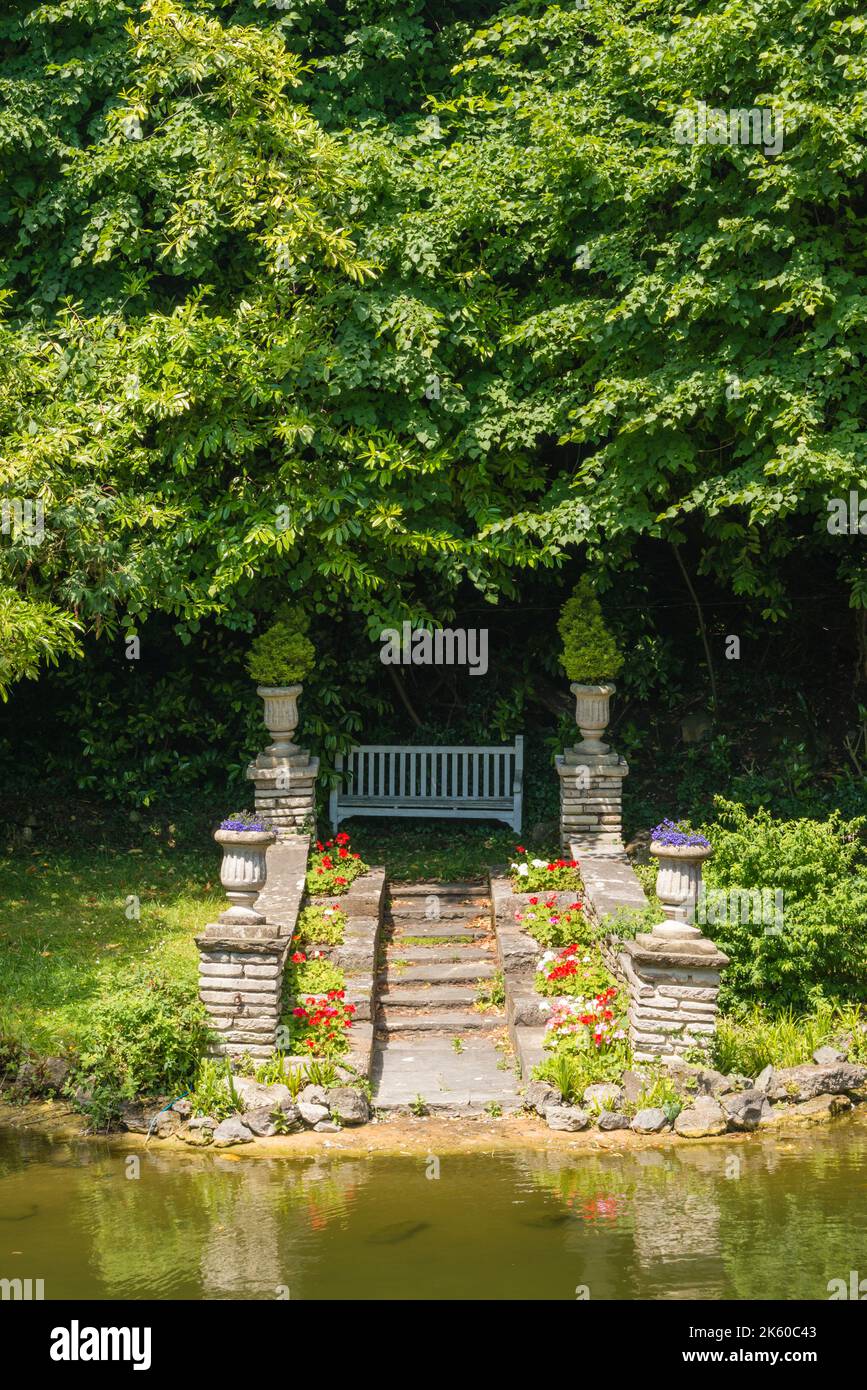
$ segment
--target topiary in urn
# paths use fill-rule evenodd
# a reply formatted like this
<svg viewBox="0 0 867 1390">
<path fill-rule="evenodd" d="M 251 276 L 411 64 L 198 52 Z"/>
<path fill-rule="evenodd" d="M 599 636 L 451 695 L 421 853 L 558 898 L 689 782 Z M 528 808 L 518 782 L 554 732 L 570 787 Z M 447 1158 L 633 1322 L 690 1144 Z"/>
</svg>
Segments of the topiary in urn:
<svg viewBox="0 0 867 1390">
<path fill-rule="evenodd" d="M 570 688 L 576 697 L 576 721 L 583 739 L 575 747 L 576 752 L 593 755 L 608 753 L 608 746 L 600 741 L 609 721 L 610 698 L 616 689 L 613 680 L 623 666 L 623 656 L 605 622 L 592 580 L 586 574 L 580 580 L 562 609 L 557 627 L 563 642 L 561 663 L 572 684 Z"/>
<path fill-rule="evenodd" d="M 289 758 L 299 750 L 292 741 L 299 719 L 297 702 L 303 688 L 302 682 L 315 665 L 315 649 L 306 634 L 310 619 L 302 612 L 286 606 L 277 613 L 275 622 L 253 641 L 246 667 L 257 683 L 257 692 L 264 701 L 264 721 L 274 742 L 264 751 L 274 759 Z"/>
</svg>

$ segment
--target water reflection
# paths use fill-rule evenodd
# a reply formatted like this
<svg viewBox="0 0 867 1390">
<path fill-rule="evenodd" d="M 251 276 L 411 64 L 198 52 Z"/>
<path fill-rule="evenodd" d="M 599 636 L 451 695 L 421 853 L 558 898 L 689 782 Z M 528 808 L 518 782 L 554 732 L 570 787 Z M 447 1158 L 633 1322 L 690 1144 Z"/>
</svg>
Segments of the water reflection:
<svg viewBox="0 0 867 1390">
<path fill-rule="evenodd" d="M 47 1297 L 266 1299 L 351 1298 L 573 1298 L 585 1285 L 592 1298 L 826 1298 L 828 1281 L 867 1265 L 867 1124 L 857 1118 L 788 1142 L 762 1136 L 744 1142 L 570 1155 L 555 1151 L 492 1156 L 444 1154 L 436 1181 L 423 1157 L 252 1160 L 231 1154 L 167 1153 L 154 1148 L 141 1155 L 139 1175 L 129 1176 L 128 1155 L 105 1144 L 53 1143 L 38 1137 L 0 1132 L 0 1274 L 45 1279 Z"/>
</svg>

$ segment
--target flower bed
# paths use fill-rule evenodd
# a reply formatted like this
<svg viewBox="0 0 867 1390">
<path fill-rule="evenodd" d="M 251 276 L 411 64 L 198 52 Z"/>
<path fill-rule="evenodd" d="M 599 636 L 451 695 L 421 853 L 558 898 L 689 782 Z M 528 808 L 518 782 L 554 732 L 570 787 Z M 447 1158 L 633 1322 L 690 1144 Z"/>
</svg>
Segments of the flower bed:
<svg viewBox="0 0 867 1390">
<path fill-rule="evenodd" d="M 317 841 L 310 859 L 310 864 L 306 876 L 306 889 L 309 894 L 339 896 L 347 892 L 351 883 L 369 870 L 359 853 L 352 852 L 349 834 L 342 832 L 326 842 Z"/>
<path fill-rule="evenodd" d="M 333 946 L 342 944 L 348 915 L 338 902 L 322 903 L 308 903 L 300 912 L 293 941 L 320 946 Z"/>
<path fill-rule="evenodd" d="M 578 860 L 561 858 L 547 859 L 533 856 L 522 846 L 516 846 L 516 853 L 520 858 L 510 864 L 512 888 L 516 892 L 529 892 L 568 889 L 580 892 L 582 888 Z"/>
<path fill-rule="evenodd" d="M 545 899 L 530 895 L 526 907 L 515 912 L 515 921 L 542 946 L 550 947 L 567 945 L 572 942 L 593 940 L 595 930 L 583 910 L 583 903 L 577 900 L 566 907 L 559 907 L 556 897 Z"/>
<path fill-rule="evenodd" d="M 290 1006 L 280 1023 L 288 1030 L 290 1052 L 303 1055 L 305 1051 L 318 1057 L 340 1056 L 349 1050 L 348 1032 L 351 1027 L 356 1009 L 355 1004 L 346 1002 L 344 972 L 319 954 L 309 960 L 303 951 L 296 950 L 289 958 L 284 977 L 284 987 Z"/>
</svg>

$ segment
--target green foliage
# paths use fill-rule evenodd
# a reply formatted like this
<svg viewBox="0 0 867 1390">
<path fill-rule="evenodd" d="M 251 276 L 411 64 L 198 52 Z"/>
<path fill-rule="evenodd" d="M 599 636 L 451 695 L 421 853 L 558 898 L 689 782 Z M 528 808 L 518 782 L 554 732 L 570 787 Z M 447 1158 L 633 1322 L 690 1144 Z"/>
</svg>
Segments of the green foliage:
<svg viewBox="0 0 867 1390">
<path fill-rule="evenodd" d="M 210 1037 L 204 1008 L 188 984 L 141 969 L 95 1004 L 90 1012 L 88 1035 L 81 1044 L 77 1068 L 77 1076 L 95 1087 L 110 1087 L 121 1097 L 180 1095 L 194 1082 L 199 1061 Z"/>
<path fill-rule="evenodd" d="M 578 861 L 561 857 L 545 858 L 521 849 L 520 858 L 511 864 L 511 881 L 514 891 L 520 893 L 542 893 L 569 890 L 580 893 L 583 887 L 578 868 Z"/>
<path fill-rule="evenodd" d="M 311 852 L 305 883 L 307 892 L 315 895 L 340 896 L 348 892 L 349 887 L 354 880 L 367 872 L 369 867 L 356 852 L 352 851 L 349 836 L 342 832 L 335 841 L 317 842 L 318 847 Z"/>
<path fill-rule="evenodd" d="M 276 622 L 253 641 L 247 665 L 248 672 L 259 685 L 272 687 L 287 686 L 303 681 L 315 665 L 315 649 L 308 638 L 285 622 Z"/>
<path fill-rule="evenodd" d="M 603 1082 L 619 1083 L 622 1073 L 629 1064 L 628 1050 L 621 1043 L 607 1049 L 592 1049 L 575 1052 L 558 1051 L 535 1067 L 532 1074 L 534 1079 L 546 1081 L 560 1091 L 566 1103 L 579 1104 L 588 1085 Z"/>
<path fill-rule="evenodd" d="M 196 1116 L 210 1116 L 218 1122 L 243 1109 L 234 1088 L 231 1069 L 224 1060 L 202 1058 L 198 1066 L 189 1098 L 192 1106 L 192 1114 Z"/>
<path fill-rule="evenodd" d="M 550 979 L 551 970 L 564 963 L 558 959 L 544 959 L 537 968 L 534 985 L 537 992 L 548 997 L 566 995 L 584 998 L 598 995 L 611 988 L 616 988 L 616 982 L 602 960 L 597 950 L 585 956 L 578 955 L 568 960 L 569 973 L 560 973 Z"/>
<path fill-rule="evenodd" d="M 501 1010 L 505 1007 L 506 999 L 506 993 L 503 973 L 498 971 L 489 979 L 481 979 L 477 980 L 475 1007 L 481 1011 L 492 1010 Z"/>
<path fill-rule="evenodd" d="M 791 1007 L 774 1014 L 758 1004 L 739 1017 L 723 1017 L 719 1019 L 713 1043 L 713 1064 L 725 1073 L 733 1072 L 754 1078 L 768 1065 L 783 1068 L 810 1062 L 814 1049 L 831 1043 L 847 1053 L 853 1061 L 862 1061 L 867 1051 L 865 1044 L 867 1015 L 861 1005 L 835 1006 L 820 998 L 811 1010 L 797 1014 Z"/>
<path fill-rule="evenodd" d="M 332 990 L 340 990 L 344 988 L 345 980 L 344 972 L 324 958 L 318 958 L 296 963 L 288 962 L 285 974 L 286 988 L 292 996 L 300 996 L 324 994 Z"/>
<path fill-rule="evenodd" d="M 715 797 L 716 819 L 702 828 L 715 850 L 703 869 L 706 888 L 783 890 L 783 924 L 778 934 L 769 922 L 733 920 L 734 914 L 726 912 L 727 922 L 709 923 L 703 928 L 732 961 L 722 976 L 721 1000 L 725 1006 L 761 1003 L 775 1009 L 805 1010 L 816 991 L 843 998 L 862 999 L 867 995 L 867 875 L 862 834 L 867 817 L 846 821 L 836 812 L 825 821 L 802 819 L 782 822 L 763 809 L 752 815 L 741 805 Z"/>
<path fill-rule="evenodd" d="M 305 906 L 299 914 L 296 929 L 297 939 L 307 943 L 323 945 L 337 945 L 342 943 L 347 914 L 336 904 L 317 904 Z"/>
<path fill-rule="evenodd" d="M 518 918 L 521 929 L 525 931 L 545 948 L 553 948 L 565 946 L 573 942 L 588 943 L 596 939 L 598 933 L 585 913 L 581 909 L 548 907 L 545 902 L 523 907 Z"/>
<path fill-rule="evenodd" d="M 623 664 L 623 656 L 606 625 L 593 583 L 588 575 L 583 575 L 563 607 L 557 627 L 563 643 L 561 662 L 570 681 L 586 684 L 594 684 L 613 679 L 619 672 Z"/>
</svg>

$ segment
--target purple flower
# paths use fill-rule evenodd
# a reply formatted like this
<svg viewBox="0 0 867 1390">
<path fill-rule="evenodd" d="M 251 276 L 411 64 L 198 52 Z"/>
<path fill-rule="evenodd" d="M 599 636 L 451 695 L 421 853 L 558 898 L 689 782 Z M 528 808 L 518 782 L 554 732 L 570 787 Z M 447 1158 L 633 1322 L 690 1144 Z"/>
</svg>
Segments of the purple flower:
<svg viewBox="0 0 867 1390">
<path fill-rule="evenodd" d="M 686 846 L 693 847 L 710 848 L 710 842 L 705 836 L 697 832 L 686 830 L 670 819 L 666 818 L 652 830 L 652 841 L 665 846 L 674 847 L 681 847 Z"/>
<path fill-rule="evenodd" d="M 270 825 L 250 812 L 231 813 L 229 817 L 222 821 L 219 828 L 223 830 L 238 832 L 265 832 L 271 829 Z"/>
</svg>

